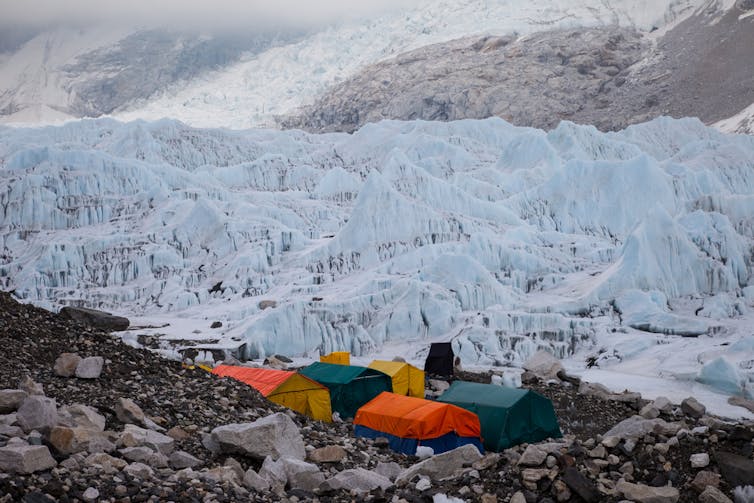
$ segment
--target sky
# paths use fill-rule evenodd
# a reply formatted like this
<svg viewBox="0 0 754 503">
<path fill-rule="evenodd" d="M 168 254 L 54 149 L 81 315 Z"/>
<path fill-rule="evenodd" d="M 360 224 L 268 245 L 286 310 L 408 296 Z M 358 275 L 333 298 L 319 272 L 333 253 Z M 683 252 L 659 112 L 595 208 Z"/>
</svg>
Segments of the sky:
<svg viewBox="0 0 754 503">
<path fill-rule="evenodd" d="M 417 0 L 169 0 L 0 0 L 0 23 L 7 25 L 21 24 L 28 25 L 44 25 L 63 23 L 123 22 L 183 26 L 241 25 L 259 23 L 304 26 L 335 21 L 344 17 L 354 17 L 376 15 L 388 9 L 404 6 Z"/>
</svg>

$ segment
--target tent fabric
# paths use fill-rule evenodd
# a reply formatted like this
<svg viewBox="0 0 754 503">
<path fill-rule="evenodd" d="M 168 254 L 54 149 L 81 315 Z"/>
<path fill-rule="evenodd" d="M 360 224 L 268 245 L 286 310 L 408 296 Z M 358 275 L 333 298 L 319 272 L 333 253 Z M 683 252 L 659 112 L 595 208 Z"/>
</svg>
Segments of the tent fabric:
<svg viewBox="0 0 754 503">
<path fill-rule="evenodd" d="M 419 445 L 432 447 L 436 454 L 467 444 L 475 445 L 483 452 L 480 435 L 481 429 L 479 418 L 473 413 L 456 406 L 418 398 L 383 392 L 359 409 L 354 420 L 356 435 L 371 438 L 382 436 L 387 438 L 391 447 L 395 451 L 413 455 Z"/>
<path fill-rule="evenodd" d="M 425 392 L 425 372 L 405 362 L 401 362 L 378 360 L 374 360 L 369 364 L 369 368 L 378 370 L 386 374 L 391 377 L 392 383 L 393 393 L 415 397 L 424 398 Z"/>
<path fill-rule="evenodd" d="M 327 387 L 330 391 L 332 410 L 338 413 L 342 419 L 353 418 L 360 407 L 382 392 L 392 390 L 391 380 L 389 376 L 377 370 L 364 367 L 316 362 L 300 370 L 301 374 Z"/>
<path fill-rule="evenodd" d="M 428 374 L 449 377 L 453 375 L 454 354 L 451 343 L 432 343 L 427 357 L 425 361 L 424 371 Z"/>
<path fill-rule="evenodd" d="M 481 425 L 481 431 L 485 446 L 488 450 L 499 451 L 524 442 L 533 443 L 550 437 L 557 438 L 562 436 L 552 403 L 549 399 L 530 390 L 503 387 L 497 385 L 455 381 L 445 393 L 438 398 L 439 402 L 452 404 L 468 410 L 478 415 Z"/>
<path fill-rule="evenodd" d="M 332 421 L 332 414 L 329 390 L 324 386 L 296 372 L 262 368 L 220 365 L 211 372 L 222 377 L 231 377 L 253 387 L 269 400 L 308 416 L 314 419 L 328 422 Z"/>
<path fill-rule="evenodd" d="M 350 365 L 350 352 L 333 352 L 327 355 L 320 356 L 320 362 L 344 365 Z"/>
</svg>

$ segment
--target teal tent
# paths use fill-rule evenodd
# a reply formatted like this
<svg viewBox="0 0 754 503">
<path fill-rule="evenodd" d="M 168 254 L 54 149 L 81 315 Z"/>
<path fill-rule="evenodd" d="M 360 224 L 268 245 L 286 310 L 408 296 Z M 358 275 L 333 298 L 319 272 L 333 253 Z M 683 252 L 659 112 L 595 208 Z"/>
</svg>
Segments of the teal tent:
<svg viewBox="0 0 754 503">
<path fill-rule="evenodd" d="M 377 370 L 365 367 L 316 362 L 300 370 L 301 374 L 327 387 L 330 391 L 331 403 L 333 412 L 337 412 L 343 419 L 355 417 L 358 409 L 384 391 L 392 392 L 392 381 L 390 376 Z"/>
<path fill-rule="evenodd" d="M 540 441 L 549 437 L 556 438 L 562 436 L 551 400 L 531 390 L 504 387 L 497 385 L 455 381 L 451 386 L 437 401 L 461 407 L 477 414 L 480 420 L 482 437 L 485 448 L 492 451 L 499 451 L 524 442 L 530 443 Z"/>
</svg>

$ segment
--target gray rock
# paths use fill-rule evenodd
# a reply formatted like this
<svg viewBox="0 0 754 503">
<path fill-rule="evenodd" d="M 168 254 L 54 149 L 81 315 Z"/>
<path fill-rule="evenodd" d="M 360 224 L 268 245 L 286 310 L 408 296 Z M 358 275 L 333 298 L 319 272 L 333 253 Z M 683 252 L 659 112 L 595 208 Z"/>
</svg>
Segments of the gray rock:
<svg viewBox="0 0 754 503">
<path fill-rule="evenodd" d="M 333 477 L 325 481 L 322 485 L 322 489 L 327 490 L 340 490 L 353 491 L 357 493 L 365 493 L 380 488 L 384 490 L 388 489 L 394 485 L 388 478 L 369 470 L 360 467 L 353 469 L 345 470 L 337 474 Z"/>
<path fill-rule="evenodd" d="M 511 498 L 510 503 L 527 503 L 526 497 L 524 495 L 521 491 L 516 491 Z"/>
<path fill-rule="evenodd" d="M 124 447 L 135 447 L 144 446 L 149 447 L 165 455 L 170 455 L 174 448 L 175 444 L 174 439 L 158 432 L 141 428 L 135 425 L 127 424 L 120 436 L 118 443 Z"/>
<path fill-rule="evenodd" d="M 124 398 L 120 397 L 115 405 L 115 410 L 116 416 L 120 422 L 128 424 L 134 424 L 143 425 L 144 423 L 145 415 L 141 408 L 132 400 L 128 398 Z"/>
<path fill-rule="evenodd" d="M 75 376 L 82 379 L 96 379 L 100 377 L 104 363 L 104 359 L 98 355 L 93 357 L 83 358 L 76 367 Z"/>
<path fill-rule="evenodd" d="M 288 415 L 281 413 L 277 413 L 262 418 L 252 423 L 243 423 L 226 425 L 215 428 L 211 433 L 212 440 L 224 453 L 239 453 L 257 459 L 264 459 L 268 456 L 272 456 L 274 460 L 283 457 L 304 460 L 306 454 L 305 445 L 299 429 Z"/>
<path fill-rule="evenodd" d="M 60 377 L 72 377 L 75 373 L 78 365 L 82 359 L 77 353 L 62 353 L 55 361 L 53 369 L 54 374 Z"/>
<path fill-rule="evenodd" d="M 69 319 L 88 326 L 108 331 L 122 331 L 128 329 L 130 322 L 127 318 L 113 315 L 109 313 L 92 309 L 68 306 L 60 309 L 59 316 Z"/>
<path fill-rule="evenodd" d="M 622 439 L 630 439 L 635 441 L 650 433 L 656 433 L 670 436 L 676 434 L 681 428 L 680 423 L 669 423 L 660 418 L 648 419 L 635 415 L 620 422 L 603 435 L 604 438 L 616 437 Z"/>
<path fill-rule="evenodd" d="M 282 491 L 287 483 L 287 474 L 282 460 L 276 460 L 269 456 L 265 458 L 258 475 L 268 482 L 270 489 L 277 493 L 278 492 Z"/>
<path fill-rule="evenodd" d="M 64 426 L 56 426 L 51 429 L 49 436 L 49 441 L 57 453 L 64 455 L 68 455 L 80 452 L 102 452 L 114 449 L 114 446 L 109 441 L 106 436 L 102 431 L 95 429 L 76 427 L 72 428 Z"/>
<path fill-rule="evenodd" d="M 288 458 L 281 458 L 279 462 L 282 462 L 290 489 L 300 489 L 312 492 L 319 488 L 321 484 L 325 481 L 325 476 L 316 465 L 296 459 Z"/>
<path fill-rule="evenodd" d="M 61 407 L 58 411 L 60 416 L 60 424 L 73 427 L 77 427 L 103 432 L 106 425 L 106 418 L 93 408 L 82 404 L 75 404 Z"/>
<path fill-rule="evenodd" d="M 454 475 L 457 471 L 468 465 L 470 465 L 483 457 L 475 446 L 467 444 L 452 450 L 433 456 L 410 467 L 402 472 L 396 479 L 396 483 L 409 480 L 416 475 L 426 475 L 435 480 L 437 480 Z"/>
<path fill-rule="evenodd" d="M 7 445 L 4 447 L 0 447 L 0 471 L 11 473 L 16 473 L 27 474 L 45 470 L 55 467 L 57 463 L 52 457 L 49 450 L 46 446 L 20 445 Z"/>
<path fill-rule="evenodd" d="M 247 489 L 251 491 L 262 492 L 268 491 L 270 487 L 270 483 L 265 479 L 258 474 L 250 467 L 245 473 L 243 480 L 243 484 Z"/>
<path fill-rule="evenodd" d="M 202 465 L 204 463 L 202 461 L 190 454 L 184 451 L 175 451 L 170 455 L 169 462 L 170 466 L 174 469 L 178 470 L 186 468 L 191 468 Z"/>
<path fill-rule="evenodd" d="M 721 477 L 719 474 L 709 471 L 703 470 L 698 472 L 695 477 L 691 483 L 691 487 L 697 492 L 702 492 L 706 487 L 711 486 L 716 488 L 720 485 Z"/>
<path fill-rule="evenodd" d="M 616 491 L 628 499 L 640 503 L 675 503 L 679 500 L 680 496 L 678 489 L 669 486 L 653 487 L 641 484 L 635 484 L 620 480 L 616 485 Z"/>
<path fill-rule="evenodd" d="M 715 487 L 709 485 L 699 496 L 698 503 L 733 503 L 731 499 L 727 497 L 724 493 Z"/>
<path fill-rule="evenodd" d="M 672 412 L 673 406 L 672 402 L 666 397 L 660 396 L 655 399 L 652 403 L 652 406 L 659 410 L 662 413 L 668 414 Z"/>
<path fill-rule="evenodd" d="M 123 472 L 127 473 L 134 477 L 144 480 L 152 477 L 154 473 L 153 469 L 145 464 L 139 462 L 135 462 L 130 464 L 123 468 Z"/>
<path fill-rule="evenodd" d="M 660 416 L 660 410 L 653 405 L 653 403 L 649 403 L 642 408 L 638 414 L 647 419 L 652 419 L 656 418 Z"/>
<path fill-rule="evenodd" d="M 100 467 L 105 471 L 110 473 L 122 470 L 122 469 L 129 464 L 123 459 L 117 458 L 105 453 L 94 453 L 86 457 L 81 464 L 85 466 L 91 466 L 96 465 Z"/>
<path fill-rule="evenodd" d="M 17 411 L 17 420 L 19 425 L 24 431 L 29 432 L 33 430 L 37 430 L 46 434 L 58 423 L 59 418 L 55 399 L 45 397 L 38 395 L 27 396 Z"/>
<path fill-rule="evenodd" d="M 25 392 L 29 395 L 37 395 L 44 396 L 44 390 L 42 385 L 36 382 L 27 375 L 20 380 L 18 388 Z"/>
<path fill-rule="evenodd" d="M 222 466 L 200 472 L 200 478 L 206 481 L 210 481 L 216 484 L 227 482 L 227 483 L 240 484 L 240 478 L 237 472 L 233 467 L 227 466 Z"/>
<path fill-rule="evenodd" d="M 346 450 L 336 444 L 312 450 L 308 455 L 309 460 L 320 463 L 336 463 L 341 461 L 346 458 L 347 454 Z"/>
<path fill-rule="evenodd" d="M 571 490 L 577 494 L 587 503 L 598 503 L 601 499 L 601 495 L 594 483 L 594 482 L 579 472 L 576 468 L 569 466 L 564 471 L 563 480 L 569 488 Z"/>
<path fill-rule="evenodd" d="M 99 492 L 96 488 L 92 487 L 88 487 L 84 492 L 82 496 L 83 500 L 87 502 L 92 502 L 97 501 L 100 496 Z"/>
<path fill-rule="evenodd" d="M 2 389 L 0 392 L 0 414 L 7 414 L 15 412 L 20 406 L 23 401 L 29 396 L 27 392 L 17 389 Z"/>
<path fill-rule="evenodd" d="M 545 450 L 540 448 L 537 444 L 529 444 L 519 459 L 518 465 L 525 466 L 538 466 L 542 464 L 545 460 L 548 454 Z"/>
<path fill-rule="evenodd" d="M 702 417 L 706 412 L 706 407 L 695 399 L 694 397 L 688 397 L 682 401 L 681 406 L 681 410 L 687 415 L 693 418 L 697 419 Z"/>
<path fill-rule="evenodd" d="M 715 458 L 721 475 L 731 487 L 751 485 L 754 485 L 754 461 L 745 457 L 733 453 L 722 451 L 716 451 Z"/>
<path fill-rule="evenodd" d="M 378 462 L 376 466 L 373 471 L 378 474 L 383 476 L 393 481 L 399 476 L 403 469 L 398 463 L 392 462 Z"/>
<path fill-rule="evenodd" d="M 699 453 L 690 455 L 690 461 L 692 468 L 704 468 L 708 466 L 710 462 L 710 458 L 708 453 Z"/>
</svg>

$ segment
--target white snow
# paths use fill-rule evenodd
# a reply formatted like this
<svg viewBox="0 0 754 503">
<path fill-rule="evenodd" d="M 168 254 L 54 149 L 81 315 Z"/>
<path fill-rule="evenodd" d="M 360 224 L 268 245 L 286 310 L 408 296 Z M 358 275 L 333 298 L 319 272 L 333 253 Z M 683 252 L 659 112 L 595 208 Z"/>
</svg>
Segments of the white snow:
<svg viewBox="0 0 754 503">
<path fill-rule="evenodd" d="M 230 352 L 247 359 L 279 353 L 306 359 L 335 350 L 351 350 L 355 360 L 399 356 L 421 365 L 430 341 L 451 340 L 465 367 L 520 365 L 541 348 L 565 359 L 570 370 L 620 385 L 651 393 L 669 379 L 679 395 L 692 391 L 729 413 L 744 413 L 727 405 L 720 390 L 749 396 L 754 376 L 752 261 L 754 244 L 754 137 L 723 134 L 696 121 L 661 118 L 612 134 L 565 122 L 549 133 L 513 126 L 499 119 L 442 123 L 388 121 L 366 126 L 354 134 L 311 135 L 296 131 L 195 129 L 174 121 L 122 123 L 107 119 L 73 122 L 60 127 L 0 128 L 0 287 L 47 308 L 74 303 L 128 315 L 135 325 L 160 327 L 133 329 L 126 338 L 154 337 L 163 354 L 213 360 Z M 521 145 L 537 145 L 540 156 Z"/>
<path fill-rule="evenodd" d="M 724 132 L 746 134 L 754 135 L 754 103 L 734 116 L 720 121 L 713 125 Z M 754 14 L 754 10 L 747 14 L 747 17 Z"/>
</svg>

